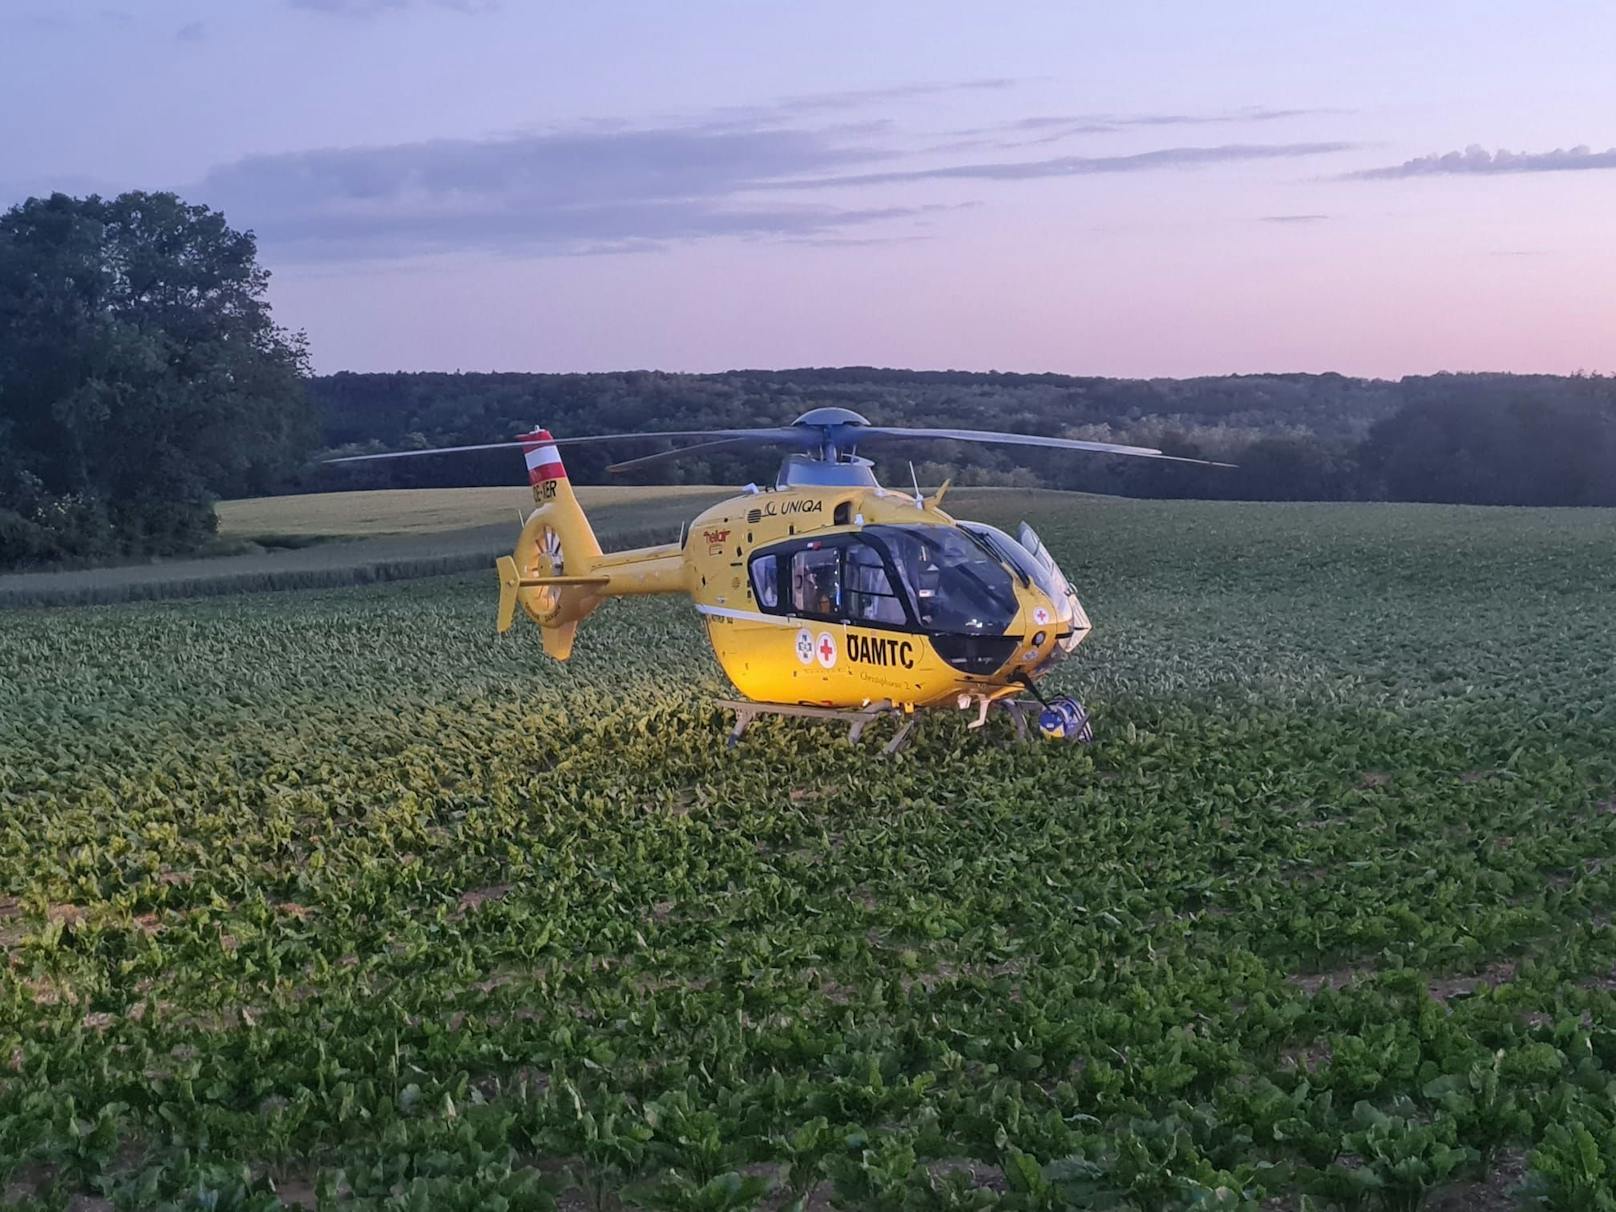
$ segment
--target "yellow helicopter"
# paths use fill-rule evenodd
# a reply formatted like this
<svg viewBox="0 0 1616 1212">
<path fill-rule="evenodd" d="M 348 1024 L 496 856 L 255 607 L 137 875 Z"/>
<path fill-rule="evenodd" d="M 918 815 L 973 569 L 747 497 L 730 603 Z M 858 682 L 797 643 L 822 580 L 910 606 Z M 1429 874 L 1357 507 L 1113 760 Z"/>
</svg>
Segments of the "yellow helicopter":
<svg viewBox="0 0 1616 1212">
<path fill-rule="evenodd" d="M 1086 710 L 1069 698 L 1045 699 L 1035 681 L 1082 642 L 1092 627 L 1073 587 L 1031 527 L 1024 522 L 1015 537 L 988 525 L 954 518 L 940 509 L 947 483 L 929 497 L 883 489 L 859 447 L 919 440 L 1025 445 L 1197 463 L 1143 447 L 991 431 L 879 427 L 847 408 L 812 409 L 787 427 L 660 432 L 557 438 L 541 427 L 507 442 L 339 458 L 334 463 L 516 447 L 524 454 L 536 509 L 527 518 L 511 555 L 498 559 L 498 631 L 509 631 L 518 607 L 539 627 L 545 652 L 560 662 L 570 658 L 579 624 L 610 597 L 686 593 L 703 621 L 717 661 L 742 698 L 721 703 L 736 714 L 731 746 L 760 713 L 846 721 L 855 741 L 870 722 L 891 714 L 902 721 L 886 752 L 897 752 L 924 709 L 976 710 L 973 729 L 984 725 L 993 706 L 1007 708 L 1020 735 L 1027 733 L 1025 692 L 1035 696 L 1041 735 L 1087 743 L 1094 735 Z M 569 482 L 561 455 L 562 446 L 646 439 L 693 440 L 697 443 L 612 465 L 615 472 L 697 452 L 763 442 L 789 448 L 772 489 L 752 485 L 693 519 L 679 542 L 604 553 Z"/>
</svg>

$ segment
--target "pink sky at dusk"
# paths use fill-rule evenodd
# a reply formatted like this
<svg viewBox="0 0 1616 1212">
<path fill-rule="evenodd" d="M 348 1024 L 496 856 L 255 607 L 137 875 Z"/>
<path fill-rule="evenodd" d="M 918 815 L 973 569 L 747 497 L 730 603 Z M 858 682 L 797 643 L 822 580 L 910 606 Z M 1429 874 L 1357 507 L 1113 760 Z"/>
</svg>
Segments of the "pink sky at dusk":
<svg viewBox="0 0 1616 1212">
<path fill-rule="evenodd" d="M 493 0 L 255 0 L 226 7 L 197 0 L 9 0 L 0 18 L 0 106 L 32 117 L 0 128 L 0 204 L 49 190 L 173 189 L 258 232 L 279 320 L 307 331 L 318 370 L 686 370 L 847 364 L 1143 376 L 1305 370 L 1388 376 L 1444 370 L 1616 371 L 1616 74 L 1608 69 L 1616 12 L 1608 3 L 1367 3 L 1342 9 L 1277 3 L 1096 5 L 637 3 L 576 6 Z"/>
</svg>

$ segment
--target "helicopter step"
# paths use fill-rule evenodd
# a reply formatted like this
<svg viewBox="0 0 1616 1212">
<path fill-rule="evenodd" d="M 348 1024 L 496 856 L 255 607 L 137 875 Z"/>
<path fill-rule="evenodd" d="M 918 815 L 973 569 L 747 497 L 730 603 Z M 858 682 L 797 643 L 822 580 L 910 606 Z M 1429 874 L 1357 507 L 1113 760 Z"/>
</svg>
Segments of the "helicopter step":
<svg viewBox="0 0 1616 1212">
<path fill-rule="evenodd" d="M 912 710 L 907 712 L 885 700 L 874 702 L 863 708 L 833 708 L 804 705 L 776 704 L 742 700 L 717 700 L 715 705 L 735 713 L 736 721 L 726 742 L 727 749 L 735 747 L 756 718 L 763 715 L 835 721 L 848 724 L 848 742 L 856 744 L 869 724 L 885 717 L 900 717 L 902 721 L 895 735 L 882 749 L 883 756 L 891 756 L 904 747 L 919 719 L 918 713 Z"/>
</svg>

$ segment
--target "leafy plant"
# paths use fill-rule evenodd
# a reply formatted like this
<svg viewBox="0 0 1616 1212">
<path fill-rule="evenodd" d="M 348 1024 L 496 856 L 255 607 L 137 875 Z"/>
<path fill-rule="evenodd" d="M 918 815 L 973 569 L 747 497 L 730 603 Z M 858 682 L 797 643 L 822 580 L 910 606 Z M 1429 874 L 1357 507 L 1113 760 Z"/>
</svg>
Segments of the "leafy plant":
<svg viewBox="0 0 1616 1212">
<path fill-rule="evenodd" d="M 1357 1103 L 1353 1113 L 1354 1130 L 1348 1133 L 1344 1146 L 1357 1158 L 1357 1165 L 1333 1164 L 1311 1182 L 1314 1194 L 1355 1206 L 1370 1202 L 1391 1212 L 1415 1212 L 1432 1189 L 1451 1179 L 1476 1157 L 1474 1152 L 1457 1144 L 1455 1124 L 1442 1116 L 1430 1121 L 1422 1120 L 1406 1100 L 1400 1100 L 1389 1113 L 1366 1102 Z"/>
<path fill-rule="evenodd" d="M 1539 1205 L 1560 1212 L 1613 1212 L 1616 1208 L 1616 1123 L 1605 1110 L 1583 1105 L 1577 1108 L 1574 1119 L 1549 1125 L 1539 1146 L 1531 1153 L 1528 1191 Z"/>
<path fill-rule="evenodd" d="M 637 1206 L 662 1212 L 737 1212 L 754 1207 L 760 1199 L 770 1191 L 772 1183 L 761 1175 L 745 1175 L 732 1171 L 717 1175 L 701 1184 L 670 1169 L 653 1182 L 629 1186 L 624 1193 L 625 1200 Z"/>
<path fill-rule="evenodd" d="M 1487 1059 L 1474 1062 L 1462 1075 L 1449 1074 L 1428 1082 L 1423 1089 L 1424 1097 L 1435 1102 L 1455 1124 L 1458 1138 L 1478 1153 L 1480 1166 L 1489 1170 L 1500 1147 L 1528 1133 L 1533 1125 L 1531 1113 L 1501 1076 L 1503 1053 L 1500 1049 Z"/>
</svg>

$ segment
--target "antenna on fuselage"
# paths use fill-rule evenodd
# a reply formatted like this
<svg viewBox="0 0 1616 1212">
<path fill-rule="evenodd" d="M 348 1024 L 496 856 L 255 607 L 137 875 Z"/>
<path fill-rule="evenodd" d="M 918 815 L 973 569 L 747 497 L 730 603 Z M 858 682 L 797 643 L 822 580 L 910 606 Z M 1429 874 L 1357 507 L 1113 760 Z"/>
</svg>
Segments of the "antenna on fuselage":
<svg viewBox="0 0 1616 1212">
<path fill-rule="evenodd" d="M 918 480 L 912 460 L 908 462 L 914 493 L 914 502 L 917 508 L 922 510 L 925 508 L 923 495 L 918 486 Z"/>
</svg>

